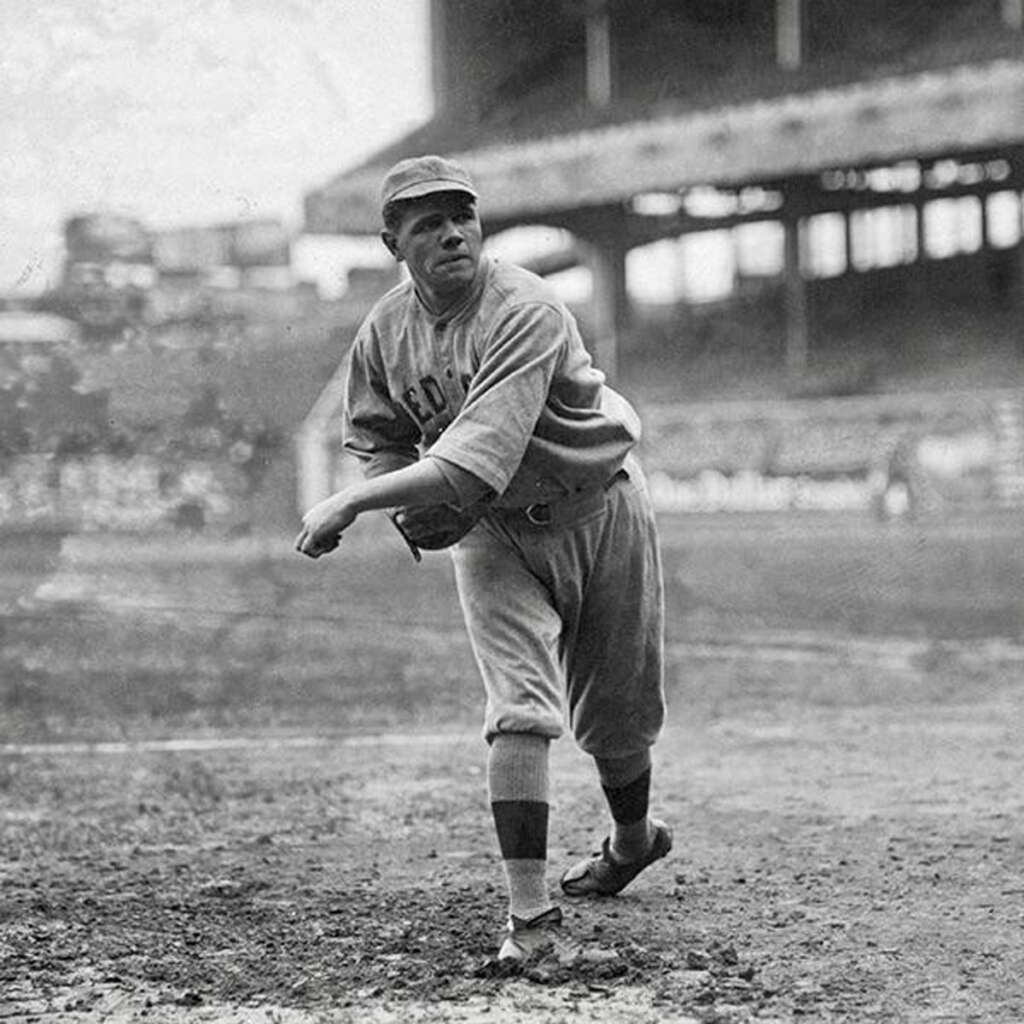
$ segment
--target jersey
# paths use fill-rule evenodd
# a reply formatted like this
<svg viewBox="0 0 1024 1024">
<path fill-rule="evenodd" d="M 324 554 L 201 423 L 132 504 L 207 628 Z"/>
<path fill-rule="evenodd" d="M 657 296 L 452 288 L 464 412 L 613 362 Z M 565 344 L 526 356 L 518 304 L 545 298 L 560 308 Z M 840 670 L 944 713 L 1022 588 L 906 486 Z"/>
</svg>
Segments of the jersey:
<svg viewBox="0 0 1024 1024">
<path fill-rule="evenodd" d="M 395 470 L 427 455 L 457 467 L 490 488 L 498 507 L 522 507 L 599 487 L 612 477 L 640 437 L 640 420 L 630 403 L 608 386 L 583 345 L 574 317 L 545 281 L 527 270 L 484 257 L 471 289 L 459 305 L 436 317 L 418 300 L 412 280 L 393 288 L 371 310 L 356 336 L 349 359 L 343 434 L 345 449 L 364 461 L 367 476 Z"/>
</svg>

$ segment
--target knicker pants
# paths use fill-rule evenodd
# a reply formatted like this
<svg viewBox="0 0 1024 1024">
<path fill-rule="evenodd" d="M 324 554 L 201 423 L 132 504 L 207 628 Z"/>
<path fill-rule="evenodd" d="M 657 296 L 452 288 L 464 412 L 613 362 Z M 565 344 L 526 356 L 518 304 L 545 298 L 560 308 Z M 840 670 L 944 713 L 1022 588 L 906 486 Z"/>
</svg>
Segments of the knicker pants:
<svg viewBox="0 0 1024 1024">
<path fill-rule="evenodd" d="M 567 722 L 580 748 L 601 758 L 623 757 L 642 751 L 655 742 L 664 721 L 663 654 L 664 597 L 659 547 L 653 511 L 638 465 L 628 459 L 628 478 L 617 479 L 604 493 L 603 506 L 559 527 L 534 525 L 522 514 L 501 513 L 485 517 L 452 551 L 460 604 L 486 693 L 484 733 L 488 741 L 500 732 L 526 732 L 557 738 Z"/>
</svg>

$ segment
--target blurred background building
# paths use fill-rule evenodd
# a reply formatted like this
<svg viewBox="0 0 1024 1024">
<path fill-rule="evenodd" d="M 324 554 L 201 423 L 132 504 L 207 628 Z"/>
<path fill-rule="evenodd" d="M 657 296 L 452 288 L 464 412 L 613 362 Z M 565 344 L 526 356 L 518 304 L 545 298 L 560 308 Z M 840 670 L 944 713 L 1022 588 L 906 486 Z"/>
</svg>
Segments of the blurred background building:
<svg viewBox="0 0 1024 1024">
<path fill-rule="evenodd" d="M 110 516 L 81 510 L 136 505 L 117 521 L 249 528 L 289 524 L 300 507 L 338 484 L 350 468 L 338 452 L 339 368 L 362 314 L 399 275 L 378 240 L 377 186 L 385 168 L 400 157 L 432 151 L 455 155 L 478 179 L 489 251 L 543 273 L 574 309 L 599 366 L 639 405 L 648 427 L 643 449 L 662 512 L 825 510 L 885 517 L 1014 508 L 1024 501 L 1024 231 L 1024 0 L 630 0 L 434 0 L 429 4 L 434 115 L 427 122 L 306 194 L 300 227 L 269 217 L 153 229 L 137 217 L 110 211 L 75 212 L 64 222 L 64 263 L 58 284 L 18 311 L 64 317 L 75 337 L 56 346 L 72 368 L 54 386 L 91 399 L 40 448 L 10 441 L 7 457 L 36 461 L 8 475 L 8 516 L 26 515 L 21 478 L 53 500 L 31 506 L 91 528 Z M 103 500 L 59 497 L 63 477 L 108 482 L 119 474 L 58 466 L 59 461 L 135 458 L 137 487 Z M 18 390 L 11 380 L 0 398 L 11 409 L 9 438 L 22 438 L 40 387 Z M 344 251 L 333 277 L 312 272 Z"/>
<path fill-rule="evenodd" d="M 432 5 L 436 115 L 431 122 L 306 198 L 308 231 L 371 234 L 377 229 L 376 188 L 382 168 L 396 158 L 430 150 L 461 156 L 482 187 L 485 224 L 490 234 L 541 224 L 569 243 L 543 267 L 550 271 L 585 264 L 588 321 L 604 367 L 614 375 L 625 353 L 652 348 L 633 307 L 729 298 L 774 286 L 783 302 L 784 367 L 795 388 L 832 330 L 815 331 L 813 299 L 877 290 L 883 279 L 922 286 L 931 302 L 949 278 L 1002 305 L 1019 292 L 1021 141 L 1024 137 L 1024 78 L 1019 3 L 990 0 L 845 4 L 838 0 L 585 2 L 479 3 L 439 0 Z M 817 282 L 856 276 L 860 287 L 814 288 Z M 686 346 L 682 331 L 672 347 Z"/>
<path fill-rule="evenodd" d="M 376 186 L 387 164 L 414 153 L 441 151 L 460 158 L 480 185 L 482 215 L 492 251 L 513 253 L 551 279 L 575 305 L 599 365 L 647 410 L 663 505 L 682 508 L 810 506 L 909 508 L 911 496 L 885 497 L 896 441 L 912 429 L 933 441 L 914 445 L 911 491 L 920 508 L 940 502 L 936 489 L 1011 504 L 1021 497 L 1022 270 L 1021 191 L 1024 184 L 1024 43 L 1019 0 L 865 1 L 854 6 L 837 0 L 688 0 L 535 0 L 525 3 L 436 0 L 432 5 L 435 116 L 429 123 L 306 196 L 307 230 L 351 234 L 377 230 Z M 307 436 L 330 436 L 337 387 L 317 405 Z M 310 497 L 326 487 L 321 453 Z"/>
</svg>

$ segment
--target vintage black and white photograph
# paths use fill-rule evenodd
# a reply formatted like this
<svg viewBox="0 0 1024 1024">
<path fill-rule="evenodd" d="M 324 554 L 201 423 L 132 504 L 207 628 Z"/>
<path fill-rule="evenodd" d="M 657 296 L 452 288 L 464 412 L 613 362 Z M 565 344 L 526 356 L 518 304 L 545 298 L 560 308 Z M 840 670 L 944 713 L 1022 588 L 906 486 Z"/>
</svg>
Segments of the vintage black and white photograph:
<svg viewBox="0 0 1024 1024">
<path fill-rule="evenodd" d="M 0 1024 L 1024 1024 L 1024 0 L 0 0 Z"/>
</svg>

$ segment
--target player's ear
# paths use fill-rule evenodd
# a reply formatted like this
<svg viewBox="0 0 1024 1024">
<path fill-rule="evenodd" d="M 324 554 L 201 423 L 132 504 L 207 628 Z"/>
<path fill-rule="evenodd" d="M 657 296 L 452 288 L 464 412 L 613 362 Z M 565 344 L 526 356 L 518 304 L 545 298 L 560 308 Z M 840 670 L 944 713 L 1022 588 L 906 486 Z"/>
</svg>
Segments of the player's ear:
<svg viewBox="0 0 1024 1024">
<path fill-rule="evenodd" d="M 397 236 L 391 232 L 386 230 L 381 233 L 381 239 L 386 247 L 392 255 L 398 262 L 402 262 L 404 258 L 399 249 Z"/>
</svg>

